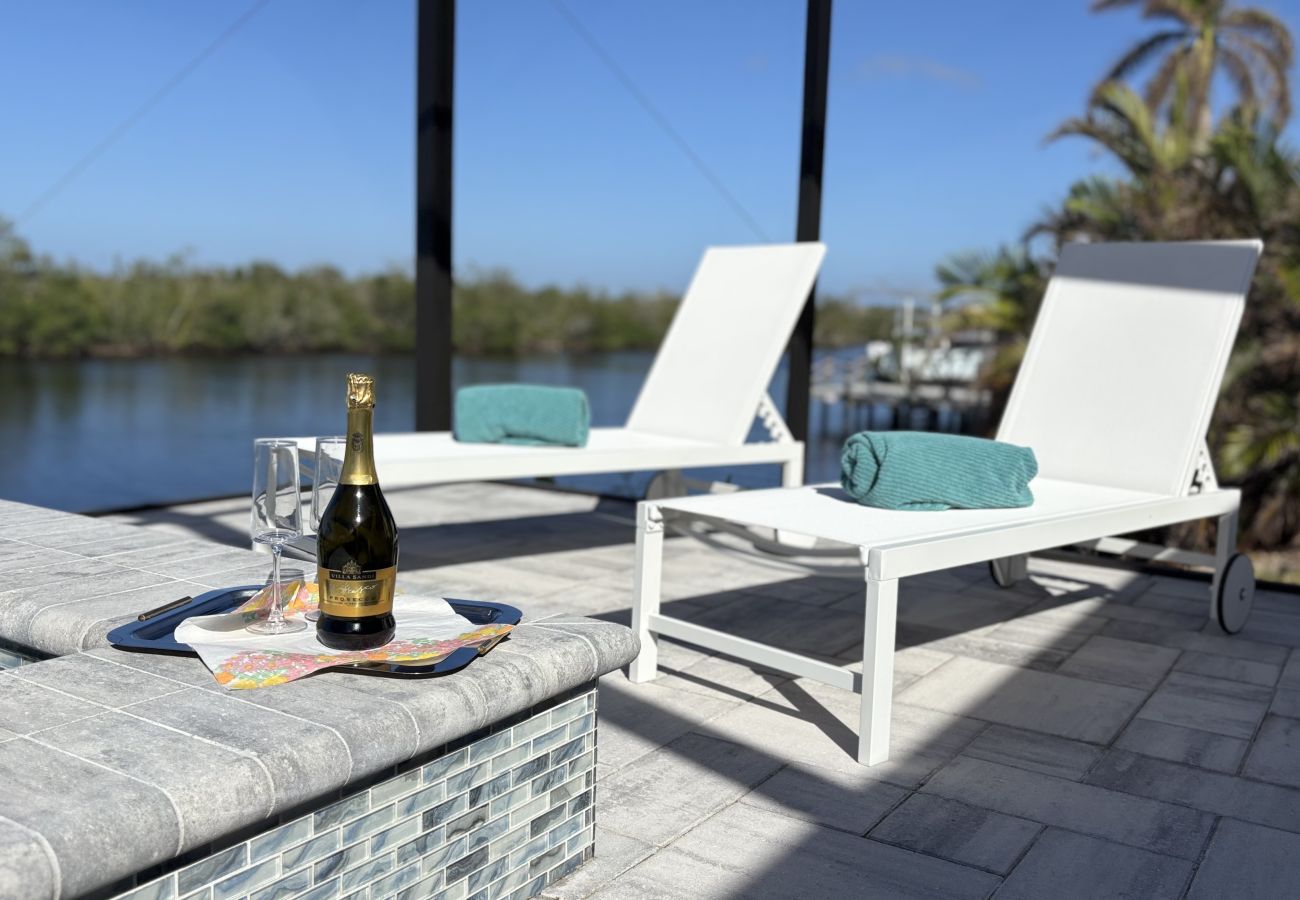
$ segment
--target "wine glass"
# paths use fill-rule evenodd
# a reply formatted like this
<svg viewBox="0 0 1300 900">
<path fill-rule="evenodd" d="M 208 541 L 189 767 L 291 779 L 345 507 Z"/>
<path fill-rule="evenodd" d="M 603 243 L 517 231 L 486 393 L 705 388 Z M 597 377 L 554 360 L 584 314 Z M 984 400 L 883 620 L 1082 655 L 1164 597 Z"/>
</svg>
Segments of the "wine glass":
<svg viewBox="0 0 1300 900">
<path fill-rule="evenodd" d="M 341 477 L 346 445 L 346 438 L 342 436 L 316 437 L 311 508 L 313 530 L 318 533 L 323 512 L 333 495 Z"/>
<path fill-rule="evenodd" d="M 307 627 L 304 621 L 286 619 L 283 613 L 280 566 L 283 545 L 302 534 L 298 447 L 295 441 L 277 439 L 257 439 L 254 444 L 254 471 L 250 533 L 255 542 L 269 545 L 272 551 L 273 563 L 271 582 L 273 586 L 271 607 L 266 618 L 250 624 L 247 630 L 260 634 L 286 634 L 303 630 Z"/>
<path fill-rule="evenodd" d="M 344 456 L 346 449 L 346 438 L 342 436 L 316 437 L 312 484 L 311 513 L 313 531 L 319 535 L 322 515 L 337 487 L 341 476 Z M 305 617 L 309 622 L 319 619 L 319 608 L 306 613 Z"/>
<path fill-rule="evenodd" d="M 307 573 L 301 568 L 281 564 L 279 582 L 282 595 L 282 609 L 287 611 L 297 592 L 305 582 Z M 263 590 L 269 592 L 271 588 L 273 575 L 268 574 Z"/>
</svg>

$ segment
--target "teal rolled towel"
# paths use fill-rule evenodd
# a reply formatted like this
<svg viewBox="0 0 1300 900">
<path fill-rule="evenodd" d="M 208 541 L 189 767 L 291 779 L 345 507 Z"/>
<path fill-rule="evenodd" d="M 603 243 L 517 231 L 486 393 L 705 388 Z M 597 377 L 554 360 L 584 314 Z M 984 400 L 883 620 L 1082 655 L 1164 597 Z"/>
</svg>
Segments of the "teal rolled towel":
<svg viewBox="0 0 1300 900">
<path fill-rule="evenodd" d="M 841 486 L 853 499 L 864 505 L 885 509 L 934 511 L 956 508 L 966 509 L 1024 507 L 1034 503 L 1029 484 L 1039 469 L 1032 449 L 992 440 L 948 434 L 917 432 L 860 432 L 847 439 L 841 455 Z"/>
<path fill-rule="evenodd" d="M 455 397 L 453 437 L 462 442 L 585 447 L 590 429 L 590 413 L 586 394 L 580 389 L 517 384 L 471 386 L 458 390 Z"/>
</svg>

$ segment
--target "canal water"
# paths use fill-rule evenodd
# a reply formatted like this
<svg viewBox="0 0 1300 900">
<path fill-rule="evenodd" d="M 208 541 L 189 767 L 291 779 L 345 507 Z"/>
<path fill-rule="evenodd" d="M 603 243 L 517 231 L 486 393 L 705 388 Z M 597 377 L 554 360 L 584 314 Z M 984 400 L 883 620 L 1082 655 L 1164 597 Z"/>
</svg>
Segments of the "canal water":
<svg viewBox="0 0 1300 900">
<path fill-rule="evenodd" d="M 414 359 L 409 356 L 263 356 L 238 358 L 46 361 L 2 360 L 0 366 L 3 401 L 0 405 L 0 497 L 71 511 L 92 512 L 239 494 L 250 489 L 252 439 L 259 436 L 329 434 L 342 428 L 345 373 L 364 370 L 377 377 L 377 429 L 383 432 L 413 429 Z M 503 359 L 456 358 L 453 372 L 457 386 L 502 381 L 574 386 L 587 391 L 595 425 L 622 425 L 652 360 L 652 353 L 619 353 Z M 606 494 L 640 497 L 652 472 L 564 479 L 561 483 Z M 832 438 L 812 440 L 808 454 L 808 480 L 837 479 L 840 434 Z M 750 487 L 777 484 L 776 467 L 751 467 L 730 472 L 704 472 L 708 477 L 729 477 Z M 784 398 L 784 374 L 779 371 L 771 390 L 779 402 Z"/>
</svg>

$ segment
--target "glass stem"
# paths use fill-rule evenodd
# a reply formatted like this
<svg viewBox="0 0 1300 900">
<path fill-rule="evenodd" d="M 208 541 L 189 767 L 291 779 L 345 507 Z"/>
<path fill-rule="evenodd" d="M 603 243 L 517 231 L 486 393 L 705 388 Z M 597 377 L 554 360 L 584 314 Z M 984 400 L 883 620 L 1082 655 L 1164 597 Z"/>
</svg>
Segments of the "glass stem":
<svg viewBox="0 0 1300 900">
<path fill-rule="evenodd" d="M 273 625 L 278 625 L 284 622 L 281 586 L 280 566 L 281 556 L 281 544 L 277 542 L 272 545 L 273 558 L 271 607 L 268 616 L 268 622 Z"/>
</svg>

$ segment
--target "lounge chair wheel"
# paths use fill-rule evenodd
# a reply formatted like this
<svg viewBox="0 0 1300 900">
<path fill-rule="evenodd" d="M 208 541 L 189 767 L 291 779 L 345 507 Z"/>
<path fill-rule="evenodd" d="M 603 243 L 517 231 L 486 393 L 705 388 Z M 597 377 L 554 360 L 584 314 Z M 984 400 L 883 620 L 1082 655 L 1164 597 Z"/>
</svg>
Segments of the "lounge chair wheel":
<svg viewBox="0 0 1300 900">
<path fill-rule="evenodd" d="M 1023 580 L 1027 575 L 1027 556 L 1020 555 L 1011 557 L 989 560 L 989 569 L 992 579 L 999 587 L 1008 588 Z"/>
<path fill-rule="evenodd" d="M 1225 632 L 1235 635 L 1243 628 L 1252 610 L 1256 583 L 1253 565 L 1246 555 L 1238 553 L 1229 558 L 1220 576 L 1214 603 L 1216 618 Z"/>
</svg>

